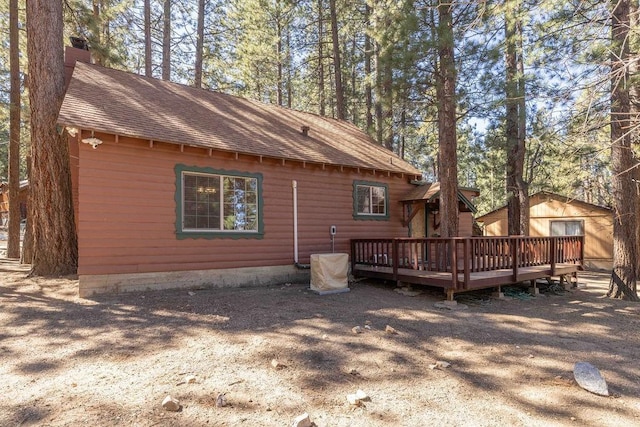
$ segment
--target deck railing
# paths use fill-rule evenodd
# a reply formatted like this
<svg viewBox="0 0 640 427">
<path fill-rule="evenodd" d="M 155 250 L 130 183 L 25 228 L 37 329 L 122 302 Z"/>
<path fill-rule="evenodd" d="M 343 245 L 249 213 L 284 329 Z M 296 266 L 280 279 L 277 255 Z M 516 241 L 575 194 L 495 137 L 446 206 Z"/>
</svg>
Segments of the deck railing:
<svg viewBox="0 0 640 427">
<path fill-rule="evenodd" d="M 504 236 L 500 237 L 415 238 L 369 239 L 351 239 L 351 255 L 352 271 L 357 264 L 375 267 L 393 268 L 394 277 L 400 268 L 438 272 L 445 272 L 463 274 L 467 283 L 470 273 L 509 269 L 513 270 L 513 278 L 518 277 L 518 268 L 549 265 L 554 272 L 557 264 L 582 264 L 584 257 L 584 236 L 531 237 L 527 236 Z M 452 274 L 454 288 L 458 280 L 457 274 Z"/>
</svg>

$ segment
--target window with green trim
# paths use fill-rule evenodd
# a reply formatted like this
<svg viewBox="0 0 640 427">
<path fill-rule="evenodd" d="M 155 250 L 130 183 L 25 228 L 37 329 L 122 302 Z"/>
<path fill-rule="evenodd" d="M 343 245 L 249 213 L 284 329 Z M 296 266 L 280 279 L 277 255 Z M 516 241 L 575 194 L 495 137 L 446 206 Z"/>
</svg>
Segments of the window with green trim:
<svg viewBox="0 0 640 427">
<path fill-rule="evenodd" d="M 189 171 L 182 171 L 181 175 L 182 213 L 182 232 L 259 232 L 259 210 L 258 199 L 259 183 L 257 177 L 205 173 Z"/>
<path fill-rule="evenodd" d="M 387 187 L 384 185 L 378 185 L 371 183 L 359 183 L 355 182 L 355 203 L 356 215 L 361 216 L 372 216 L 387 217 Z"/>
</svg>

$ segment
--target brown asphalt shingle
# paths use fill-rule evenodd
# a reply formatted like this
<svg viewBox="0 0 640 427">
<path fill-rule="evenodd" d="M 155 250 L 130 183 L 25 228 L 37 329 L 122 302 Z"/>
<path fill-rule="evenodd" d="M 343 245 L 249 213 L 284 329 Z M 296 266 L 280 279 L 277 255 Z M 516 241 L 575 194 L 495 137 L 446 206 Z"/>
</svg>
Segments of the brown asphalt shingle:
<svg viewBox="0 0 640 427">
<path fill-rule="evenodd" d="M 89 130 L 164 142 L 189 145 L 219 150 L 300 161 L 329 164 L 419 175 L 420 171 L 391 152 L 377 145 L 361 130 L 347 122 L 206 90 L 198 89 L 77 61 L 58 119 L 59 124 Z M 310 126 L 308 137 L 301 134 L 301 126 Z"/>
<path fill-rule="evenodd" d="M 428 201 L 438 195 L 440 191 L 440 185 L 439 181 L 434 183 L 426 184 L 418 186 L 411 190 L 406 195 L 401 198 L 401 201 L 413 201 L 424 200 Z"/>
</svg>

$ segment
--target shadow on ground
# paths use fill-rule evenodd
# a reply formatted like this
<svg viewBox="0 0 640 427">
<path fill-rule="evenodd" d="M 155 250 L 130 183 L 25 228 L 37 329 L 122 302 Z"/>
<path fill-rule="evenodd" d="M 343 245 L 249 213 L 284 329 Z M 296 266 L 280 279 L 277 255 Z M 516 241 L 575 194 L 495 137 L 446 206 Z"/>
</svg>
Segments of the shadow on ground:
<svg viewBox="0 0 640 427">
<path fill-rule="evenodd" d="M 39 385 L 32 394 L 0 404 L 0 421 L 21 422 L 75 422 L 85 418 L 91 402 L 82 400 L 64 416 L 42 403 L 51 400 L 50 392 L 61 388 L 52 378 L 73 377 L 74 370 L 83 368 L 99 379 L 85 383 L 73 379 L 75 387 L 87 387 L 87 398 L 104 405 L 89 420 L 110 426 L 115 418 L 124 422 L 157 421 L 161 415 L 140 404 L 108 406 L 113 393 L 141 393 L 141 388 L 162 385 L 141 402 L 160 399 L 164 390 L 175 386 L 177 375 L 196 370 L 213 387 L 225 387 L 235 403 L 223 419 L 227 426 L 243 419 L 287 424 L 293 414 L 311 410 L 324 413 L 326 425 L 415 425 L 424 419 L 491 425 L 553 425 L 578 417 L 582 425 L 610 425 L 639 422 L 640 370 L 636 361 L 639 338 L 640 314 L 638 305 L 601 298 L 607 283 L 606 276 L 586 273 L 580 281 L 589 282 L 586 289 L 528 299 L 492 300 L 482 293 L 464 299 L 470 306 L 465 310 L 442 310 L 435 307 L 442 294 L 428 290 L 414 298 L 401 295 L 383 283 L 361 282 L 353 285 L 350 293 L 318 296 L 301 285 L 253 288 L 140 292 L 81 299 L 70 295 L 75 279 L 16 281 L 0 287 L 0 358 L 7 387 L 25 391 L 34 380 Z M 571 369 L 577 361 L 588 361 L 600 368 L 608 380 L 613 398 L 598 397 L 578 388 L 572 381 Z M 181 392 L 193 411 L 180 414 L 186 424 L 202 422 L 218 409 L 211 402 L 210 389 Z M 374 394 L 370 403 L 352 420 L 353 410 L 344 400 L 345 392 L 362 388 Z M 124 382 L 113 370 L 141 376 L 139 387 Z M 270 362 L 274 357 L 286 366 L 280 370 L 271 369 Z M 431 369 L 437 360 L 450 362 L 452 367 Z M 399 332 L 393 335 L 383 331 L 388 324 Z M 278 400 L 280 411 L 272 411 L 272 400 Z M 5 265 L 5 274 L 21 275 Z M 363 334 L 352 333 L 354 326 L 361 326 Z M 471 409 L 459 413 L 462 402 Z"/>
</svg>

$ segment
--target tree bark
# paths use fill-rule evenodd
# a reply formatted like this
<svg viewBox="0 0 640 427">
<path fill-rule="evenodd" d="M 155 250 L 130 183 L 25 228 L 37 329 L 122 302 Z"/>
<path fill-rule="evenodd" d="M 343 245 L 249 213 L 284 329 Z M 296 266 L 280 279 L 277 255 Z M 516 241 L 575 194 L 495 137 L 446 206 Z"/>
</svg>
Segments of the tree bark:
<svg viewBox="0 0 640 427">
<path fill-rule="evenodd" d="M 526 122 L 527 118 L 526 109 L 526 84 L 524 70 L 523 32 L 521 20 L 518 20 L 517 33 L 517 42 L 518 54 L 517 59 L 518 83 L 518 151 L 519 161 L 522 165 L 522 171 L 517 182 L 520 208 L 520 215 L 519 220 L 521 233 L 526 236 L 529 236 L 530 216 L 529 185 L 529 181 L 525 180 L 526 175 L 525 170 L 526 142 Z"/>
<path fill-rule="evenodd" d="M 637 289 L 638 245 L 638 202 L 637 187 L 634 181 L 634 169 L 637 164 L 631 145 L 631 138 L 629 130 L 630 122 L 629 74 L 627 68 L 630 54 L 628 39 L 629 33 L 629 0 L 611 0 L 612 13 L 611 30 L 612 53 L 610 58 L 611 66 L 611 158 L 614 219 L 613 230 L 613 270 L 607 297 L 638 301 Z"/>
<path fill-rule="evenodd" d="M 374 131 L 373 126 L 373 116 L 372 112 L 373 104 L 373 100 L 371 80 L 371 70 L 372 47 L 371 38 L 367 32 L 365 32 L 364 47 L 364 61 L 365 83 L 365 102 L 366 110 L 365 114 L 366 118 L 366 127 L 367 133 L 371 135 Z M 367 3 L 365 6 L 365 24 L 370 25 L 370 19 L 371 11 L 370 7 Z"/>
<path fill-rule="evenodd" d="M 20 176 L 20 131 L 21 109 L 20 86 L 19 43 L 18 0 L 10 0 L 9 7 L 9 25 L 10 47 L 9 59 L 10 65 L 10 120 L 9 163 L 8 167 L 9 183 L 9 214 L 7 247 L 6 258 L 20 258 L 20 225 L 21 219 L 19 198 Z"/>
<path fill-rule="evenodd" d="M 96 64 L 105 66 L 103 51 L 108 47 L 103 45 L 102 34 L 101 11 L 101 2 L 98 0 L 93 0 L 93 19 L 95 23 L 95 27 L 96 31 L 93 35 L 94 42 L 100 49 L 94 49 L 92 56 Z"/>
<path fill-rule="evenodd" d="M 525 149 L 526 119 L 522 50 L 521 37 L 521 28 L 519 24 L 519 0 L 511 0 L 507 2 L 505 13 L 505 59 L 506 79 L 505 90 L 506 98 L 505 102 L 506 108 L 506 127 L 507 175 L 506 179 L 508 222 L 508 231 L 510 235 L 527 235 L 529 226 L 528 186 L 523 177 L 524 171 Z"/>
<path fill-rule="evenodd" d="M 453 2 L 442 0 L 438 4 L 438 37 L 439 65 L 436 75 L 437 112 L 439 136 L 439 178 L 441 187 L 440 192 L 440 214 L 441 218 L 440 233 L 442 237 L 454 237 L 458 235 L 458 218 L 459 214 L 458 205 L 457 155 L 456 104 L 456 71 L 454 53 L 454 38 L 452 12 Z"/>
<path fill-rule="evenodd" d="M 194 83 L 195 87 L 200 88 L 202 87 L 203 60 L 204 40 L 204 24 L 205 4 L 205 0 L 199 0 L 198 3 L 197 32 L 196 52 L 195 65 L 195 79 Z"/>
<path fill-rule="evenodd" d="M 145 76 L 152 77 L 152 52 L 151 48 L 152 44 L 151 37 L 151 13 L 150 0 L 144 0 L 144 27 L 145 41 L 144 39 L 145 47 Z"/>
<path fill-rule="evenodd" d="M 32 165 L 30 173 L 30 193 L 28 226 L 33 236 L 33 254 L 31 274 L 49 276 L 72 274 L 77 270 L 77 243 L 71 185 L 68 143 L 57 130 L 57 115 L 64 96 L 65 84 L 62 42 L 63 38 L 63 25 L 62 2 L 46 0 L 28 0 L 27 5 L 27 32 L 28 36 L 27 51 L 29 59 L 29 94 L 31 113 L 31 127 Z"/>
<path fill-rule="evenodd" d="M 276 45 L 277 53 L 277 86 L 276 91 L 277 101 L 277 105 L 282 106 L 283 104 L 283 87 L 284 83 L 283 74 L 283 49 L 282 18 L 281 11 L 278 11 L 278 14 L 276 16 L 276 25 L 277 41 Z"/>
<path fill-rule="evenodd" d="M 634 145 L 640 144 L 640 85 L 637 79 L 640 75 L 640 65 L 638 60 L 630 60 L 628 66 L 629 75 L 633 77 L 630 88 L 630 97 L 631 143 Z M 630 48 L 630 57 L 638 58 L 640 47 L 640 35 L 637 30 L 640 30 L 640 13 L 638 0 L 631 0 L 629 4 L 630 7 L 629 12 L 631 33 L 629 38 Z M 636 170 L 637 175 L 636 178 L 640 182 L 640 170 Z"/>
<path fill-rule="evenodd" d="M 374 110 L 376 126 L 376 140 L 379 145 L 383 145 L 384 141 L 383 138 L 384 132 L 382 97 L 383 87 L 382 89 L 383 75 L 382 77 L 383 69 L 381 62 L 380 47 L 379 42 L 375 42 L 374 52 L 375 64 L 375 91 L 376 93 L 374 105 Z"/>
<path fill-rule="evenodd" d="M 336 1 L 334 0 L 330 0 L 331 31 L 332 35 L 334 72 L 336 103 L 336 114 L 338 119 L 344 120 L 346 116 L 344 96 L 344 90 L 342 82 L 341 56 L 340 51 L 338 28 L 337 20 Z"/>
<path fill-rule="evenodd" d="M 384 145 L 388 150 L 393 151 L 394 134 L 393 111 L 393 71 L 392 66 L 393 50 L 393 46 L 387 46 L 384 58 L 384 78 L 382 84 L 384 101 L 383 104 L 383 121 L 386 131 L 384 135 Z"/>
<path fill-rule="evenodd" d="M 162 79 L 167 81 L 171 81 L 171 0 L 164 0 L 163 33 L 163 46 L 162 69 Z"/>
<path fill-rule="evenodd" d="M 324 79 L 324 51 L 323 47 L 324 41 L 324 30 L 323 25 L 324 21 L 323 12 L 323 0 L 318 0 L 318 82 L 319 104 L 319 116 L 326 116 L 325 84 Z"/>
<path fill-rule="evenodd" d="M 355 59 L 357 54 L 358 48 L 358 41 L 356 36 L 353 36 L 351 40 L 351 47 L 350 51 L 351 63 L 351 74 L 350 89 L 349 96 L 351 100 L 351 110 L 350 119 L 353 124 L 359 127 L 359 108 L 358 108 L 360 100 L 358 98 L 356 90 L 357 85 L 357 81 L 359 74 L 358 65 Z"/>
<path fill-rule="evenodd" d="M 291 109 L 293 100 L 293 92 L 292 69 L 292 57 L 291 34 L 291 27 L 290 23 L 287 23 L 286 32 L 286 59 L 287 75 L 285 89 L 286 87 L 287 99 L 286 106 Z"/>
</svg>

